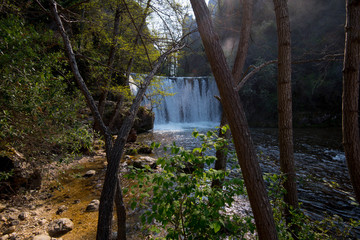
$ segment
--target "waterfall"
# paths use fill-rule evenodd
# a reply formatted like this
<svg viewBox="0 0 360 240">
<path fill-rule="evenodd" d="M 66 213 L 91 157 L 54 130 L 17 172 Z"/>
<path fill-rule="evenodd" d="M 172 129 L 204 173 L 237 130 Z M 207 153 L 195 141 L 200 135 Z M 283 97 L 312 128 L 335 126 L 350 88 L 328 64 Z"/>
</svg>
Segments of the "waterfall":
<svg viewBox="0 0 360 240">
<path fill-rule="evenodd" d="M 160 77 L 161 84 L 160 85 L 163 90 L 171 94 L 171 96 L 161 96 L 161 104 L 153 108 L 155 115 L 155 129 L 175 129 L 211 127 L 218 126 L 220 121 L 222 109 L 220 103 L 214 96 L 219 95 L 215 80 L 211 77 Z M 146 99 L 144 104 L 148 105 L 150 104 Z"/>
</svg>

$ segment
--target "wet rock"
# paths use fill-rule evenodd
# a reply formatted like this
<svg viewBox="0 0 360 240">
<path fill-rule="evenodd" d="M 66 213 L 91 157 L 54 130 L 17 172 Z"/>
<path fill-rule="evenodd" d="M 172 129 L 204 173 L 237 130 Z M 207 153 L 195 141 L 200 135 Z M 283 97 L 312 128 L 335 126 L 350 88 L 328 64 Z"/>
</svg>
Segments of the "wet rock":
<svg viewBox="0 0 360 240">
<path fill-rule="evenodd" d="M 100 202 L 99 200 L 92 200 L 88 206 L 86 207 L 86 211 L 89 212 L 93 212 L 98 211 Z"/>
<path fill-rule="evenodd" d="M 128 136 L 127 141 L 128 142 L 136 142 L 137 138 L 137 133 L 135 129 L 133 128 L 132 128 Z"/>
<path fill-rule="evenodd" d="M 19 219 L 23 221 L 24 220 L 26 220 L 29 216 L 30 214 L 27 212 L 23 212 L 19 214 L 18 217 Z"/>
<path fill-rule="evenodd" d="M 33 240 L 51 240 L 51 237 L 47 235 L 43 234 L 35 236 L 34 235 Z"/>
<path fill-rule="evenodd" d="M 66 218 L 62 218 L 52 221 L 48 226 L 48 232 L 51 237 L 59 237 L 67 233 L 73 229 L 74 228 L 74 224 L 70 219 Z"/>
<path fill-rule="evenodd" d="M 56 212 L 57 215 L 60 215 L 61 214 L 69 208 L 64 205 L 61 205 Z"/>
<path fill-rule="evenodd" d="M 147 156 L 143 156 L 136 159 L 129 158 L 127 159 L 127 163 L 128 165 L 132 165 L 136 168 L 143 169 L 145 166 L 146 165 L 150 166 L 151 169 L 156 169 L 157 166 L 156 161 L 158 161 L 154 158 Z"/>
<path fill-rule="evenodd" d="M 140 107 L 138 111 L 137 116 L 134 123 L 134 127 L 138 133 L 141 133 L 146 132 L 152 129 L 153 129 L 154 125 L 155 115 L 153 111 L 145 107 Z"/>
<path fill-rule="evenodd" d="M 90 170 L 86 172 L 83 176 L 83 177 L 87 177 L 86 178 L 94 176 L 96 173 L 96 171 L 94 170 Z"/>
</svg>

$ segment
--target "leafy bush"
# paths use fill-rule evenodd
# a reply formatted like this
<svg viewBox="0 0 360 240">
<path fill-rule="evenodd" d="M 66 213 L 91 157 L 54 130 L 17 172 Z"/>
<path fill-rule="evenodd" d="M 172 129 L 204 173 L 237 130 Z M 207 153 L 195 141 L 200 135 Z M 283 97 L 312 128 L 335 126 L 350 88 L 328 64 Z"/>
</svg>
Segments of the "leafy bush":
<svg viewBox="0 0 360 240">
<path fill-rule="evenodd" d="M 145 171 L 137 171 L 128 177 L 137 178 L 139 183 L 136 187 L 151 186 L 150 191 L 152 195 L 149 201 L 152 205 L 150 210 L 146 211 L 142 218 L 143 223 L 152 223 L 154 219 L 162 225 L 159 227 L 165 229 L 167 233 L 166 239 L 219 239 L 226 236 L 231 236 L 241 240 L 245 234 L 249 232 L 254 232 L 255 227 L 251 216 L 240 216 L 226 212 L 225 208 L 230 206 L 234 201 L 234 197 L 245 193 L 244 185 L 242 180 L 238 178 L 228 178 L 230 171 L 218 171 L 211 168 L 217 158 L 206 155 L 209 150 L 214 149 L 223 145 L 225 140 L 216 138 L 216 132 L 209 132 L 205 135 L 194 131 L 193 135 L 201 139 L 202 145 L 192 151 L 186 150 L 174 144 L 163 149 L 171 154 L 158 159 L 157 163 L 161 166 L 162 171 L 149 175 L 150 167 Z M 212 187 L 212 180 L 221 180 L 222 184 L 221 187 Z M 139 200 L 137 197 L 131 206 L 134 207 Z M 151 194 L 145 194 L 144 197 L 149 197 Z M 153 144 L 153 146 L 160 144 Z"/>
<path fill-rule="evenodd" d="M 0 19 L 0 50 L 0 104 L 2 108 L 0 112 L 0 140 L 14 146 L 27 156 L 44 155 L 61 141 L 70 147 L 70 153 L 79 148 L 74 142 L 80 141 L 82 146 L 89 148 L 89 133 L 85 133 L 83 128 L 79 128 L 79 109 L 84 108 L 84 102 L 80 93 L 73 90 L 73 83 L 67 82 L 71 77 L 67 63 L 62 52 L 58 50 L 58 43 L 52 32 L 41 26 L 35 27 L 26 23 L 23 19 L 10 15 Z M 64 151 L 68 147 L 61 147 Z"/>
</svg>

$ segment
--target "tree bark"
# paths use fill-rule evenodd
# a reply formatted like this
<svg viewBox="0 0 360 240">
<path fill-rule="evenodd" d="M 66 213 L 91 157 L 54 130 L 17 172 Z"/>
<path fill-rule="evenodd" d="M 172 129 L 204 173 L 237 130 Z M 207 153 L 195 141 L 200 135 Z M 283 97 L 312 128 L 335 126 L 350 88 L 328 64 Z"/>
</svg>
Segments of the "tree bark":
<svg viewBox="0 0 360 240">
<path fill-rule="evenodd" d="M 286 191 L 284 197 L 284 201 L 288 206 L 285 213 L 288 221 L 292 221 L 288 210 L 291 207 L 297 210 L 298 206 L 298 199 L 296 183 L 296 177 L 294 160 L 293 145 L 292 107 L 291 75 L 291 47 L 290 24 L 288 11 L 287 0 L 273 0 L 275 8 L 276 21 L 277 25 L 278 43 L 278 109 L 279 146 L 280 152 L 280 164 L 281 172 L 285 175 L 285 179 L 283 185 Z"/>
<path fill-rule="evenodd" d="M 274 240 L 278 239 L 271 206 L 267 194 L 262 174 L 255 152 L 245 114 L 238 94 L 234 88 L 234 82 L 229 67 L 227 63 L 217 35 L 214 30 L 209 11 L 204 0 L 191 0 L 192 7 L 194 11 L 199 30 L 204 46 L 206 54 L 211 66 L 220 94 L 224 111 L 228 120 L 233 137 L 239 162 L 247 189 L 250 202 L 254 215 L 258 233 L 260 239 L 269 239 Z"/>
<path fill-rule="evenodd" d="M 116 189 L 115 202 L 117 218 L 118 231 L 117 234 L 117 240 L 126 240 L 126 212 L 125 205 L 124 205 L 122 192 L 121 185 L 121 180 L 119 176 L 118 175 L 117 180 Z"/>
<path fill-rule="evenodd" d="M 350 177 L 354 190 L 357 201 L 360 203 L 360 144 L 358 119 L 359 109 L 358 103 L 359 99 L 359 79 L 360 57 L 360 0 L 346 0 L 346 23 L 345 28 L 346 34 L 343 73 L 343 94 L 342 99 L 343 121 L 342 119 L 343 143 Z"/>
</svg>

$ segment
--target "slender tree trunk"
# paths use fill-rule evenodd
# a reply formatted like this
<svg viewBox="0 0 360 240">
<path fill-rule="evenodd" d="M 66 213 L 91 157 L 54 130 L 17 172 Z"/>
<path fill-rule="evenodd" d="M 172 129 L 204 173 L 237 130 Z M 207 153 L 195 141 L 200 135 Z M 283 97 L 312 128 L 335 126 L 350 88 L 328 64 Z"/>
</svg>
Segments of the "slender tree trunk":
<svg viewBox="0 0 360 240">
<path fill-rule="evenodd" d="M 124 120 L 122 125 L 118 133 L 118 137 L 115 142 L 110 153 L 107 155 L 108 161 L 103 188 L 100 199 L 99 214 L 97 230 L 97 240 L 108 240 L 110 236 L 113 205 L 117 184 L 119 165 L 121 159 L 128 135 L 132 127 L 141 102 L 148 86 L 156 73 L 168 55 L 180 49 L 180 46 L 174 46 L 172 49 L 161 55 L 154 65 L 152 70 L 144 80 L 135 98 L 127 116 Z"/>
<path fill-rule="evenodd" d="M 243 73 L 243 71 L 248 50 L 250 37 L 252 22 L 253 0 L 238 0 L 243 3 L 242 4 L 243 8 L 240 33 L 240 38 L 232 72 L 233 78 L 235 82 L 239 82 L 241 80 Z"/>
<path fill-rule="evenodd" d="M 232 70 L 232 75 L 235 82 L 239 82 L 243 74 L 243 70 L 248 50 L 251 28 L 252 22 L 252 18 L 253 0 L 239 0 L 242 5 L 243 9 L 241 25 L 240 32 L 240 37 L 237 52 Z M 215 163 L 215 170 L 226 170 L 226 164 L 227 160 L 226 147 L 223 148 L 216 151 L 216 157 L 217 159 Z M 221 118 L 220 128 L 219 133 L 219 137 L 230 137 L 230 130 L 225 135 L 221 134 L 221 128 L 227 124 L 227 120 L 224 112 L 223 111 Z M 212 185 L 218 185 L 221 183 L 218 181 L 214 181 Z"/>
<path fill-rule="evenodd" d="M 298 207 L 298 199 L 296 183 L 296 177 L 294 161 L 293 144 L 292 108 L 291 74 L 291 47 L 290 24 L 288 11 L 287 0 L 273 0 L 275 8 L 278 38 L 278 121 L 279 135 L 280 163 L 281 171 L 285 176 L 284 187 L 286 191 L 284 198 L 285 203 L 290 207 L 297 209 Z M 289 209 L 286 209 L 286 215 L 289 222 L 290 220 Z"/>
<path fill-rule="evenodd" d="M 98 124 L 101 132 L 105 139 L 106 156 L 108 163 L 103 187 L 100 200 L 99 213 L 97 231 L 97 240 L 107 240 L 110 238 L 112 218 L 113 206 L 115 199 L 115 191 L 118 191 L 116 201 L 119 211 L 119 216 L 125 216 L 123 207 L 121 190 L 118 178 L 119 163 L 126 143 L 127 138 L 132 127 L 143 96 L 152 79 L 168 55 L 179 50 L 183 47 L 176 44 L 173 48 L 162 54 L 154 65 L 152 70 L 145 79 L 135 98 L 127 116 L 124 121 L 118 133 L 118 137 L 114 143 L 113 143 L 110 131 L 105 125 L 93 98 L 86 85 L 79 71 L 73 50 L 69 39 L 64 28 L 60 17 L 57 10 L 57 3 L 53 0 L 52 1 L 51 8 L 53 16 L 64 42 L 65 48 L 72 71 L 79 86 L 86 99 L 87 103 L 91 110 L 95 120 Z M 125 225 L 125 218 L 122 218 L 119 223 Z M 120 236 L 125 236 L 127 232 L 119 232 Z M 125 226 L 120 226 L 119 229 L 125 230 Z"/>
<path fill-rule="evenodd" d="M 220 170 L 225 171 L 226 169 L 227 157 L 227 153 L 228 147 L 226 146 L 224 146 L 222 147 L 216 151 L 216 159 L 214 169 L 216 170 Z M 224 133 L 223 134 L 222 127 L 225 127 L 223 126 L 227 125 L 227 120 L 224 112 L 223 111 L 221 118 L 221 119 L 218 137 L 228 139 L 230 138 L 230 130 L 228 130 Z M 212 183 L 212 187 L 220 187 L 221 183 L 221 181 L 219 180 L 213 180 Z"/>
<path fill-rule="evenodd" d="M 343 143 L 347 162 L 351 181 L 352 183 L 357 201 L 360 203 L 360 144 L 358 119 L 359 109 L 358 103 L 359 99 L 359 79 L 360 57 L 360 0 L 346 0 L 346 24 L 345 28 L 346 34 L 343 72 L 343 94 L 342 98 L 343 122 L 342 126 L 343 136 Z"/>
<path fill-rule="evenodd" d="M 119 4 L 115 12 L 114 18 L 113 37 L 111 46 L 109 54 L 108 62 L 107 64 L 110 69 L 113 65 L 115 57 L 115 55 L 117 47 L 117 38 L 119 34 L 120 19 L 121 13 L 121 8 L 120 4 Z M 108 90 L 111 84 L 112 74 L 113 70 L 109 70 L 109 73 L 104 76 L 108 76 L 105 80 L 104 78 L 103 89 L 101 90 L 101 94 L 99 100 L 98 108 L 101 115 L 103 117 L 104 112 L 105 108 L 105 105 L 109 90 Z"/>
<path fill-rule="evenodd" d="M 117 219 L 118 231 L 117 240 L 126 240 L 126 211 L 125 206 L 123 200 L 121 185 L 121 180 L 119 176 L 118 175 L 117 182 L 115 199 L 116 211 L 117 215 Z"/>
<path fill-rule="evenodd" d="M 226 116 L 229 122 L 230 128 L 232 133 L 239 162 L 247 189 L 250 202 L 254 215 L 258 233 L 260 239 L 268 239 L 274 240 L 278 239 L 271 206 L 267 194 L 261 170 L 255 152 L 245 114 L 238 94 L 234 88 L 234 82 L 225 58 L 224 53 L 220 45 L 218 37 L 214 31 L 209 11 L 204 0 L 191 0 L 192 7 L 194 11 L 200 34 L 204 45 L 205 51 L 210 63 L 220 94 Z"/>
</svg>

